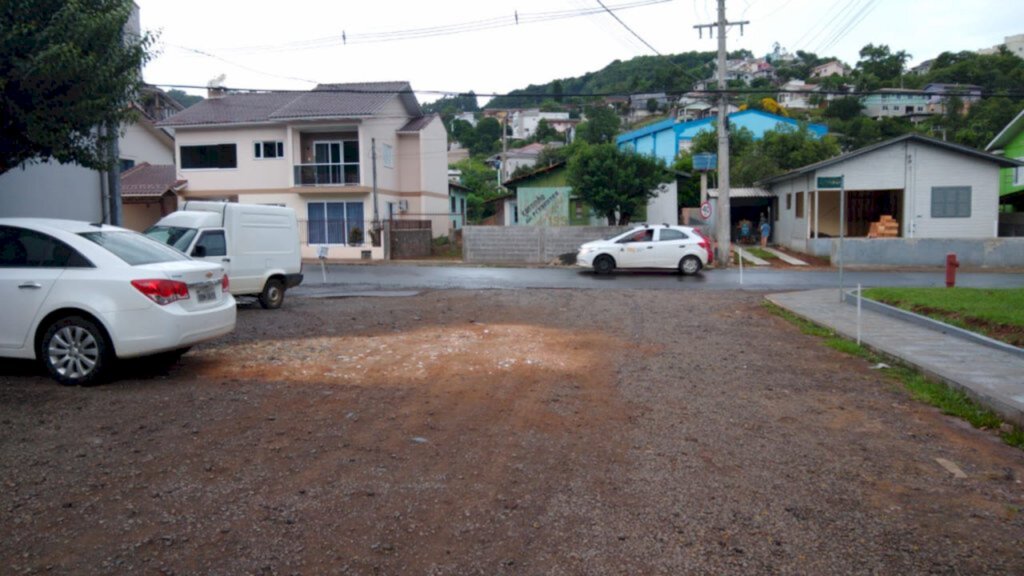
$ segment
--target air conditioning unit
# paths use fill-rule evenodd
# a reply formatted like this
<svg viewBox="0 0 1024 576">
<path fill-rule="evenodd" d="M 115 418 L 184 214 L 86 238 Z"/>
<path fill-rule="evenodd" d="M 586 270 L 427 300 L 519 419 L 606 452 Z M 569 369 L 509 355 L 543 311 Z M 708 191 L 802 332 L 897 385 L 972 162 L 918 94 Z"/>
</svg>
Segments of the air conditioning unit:
<svg viewBox="0 0 1024 576">
<path fill-rule="evenodd" d="M 404 213 L 408 211 L 408 201 L 406 200 L 399 200 L 398 205 L 399 211 Z"/>
</svg>

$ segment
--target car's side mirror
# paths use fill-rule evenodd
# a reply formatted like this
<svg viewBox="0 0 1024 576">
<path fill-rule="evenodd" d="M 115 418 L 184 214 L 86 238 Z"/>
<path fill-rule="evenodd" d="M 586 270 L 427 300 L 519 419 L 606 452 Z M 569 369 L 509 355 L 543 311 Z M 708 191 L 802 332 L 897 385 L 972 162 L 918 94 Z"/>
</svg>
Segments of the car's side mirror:
<svg viewBox="0 0 1024 576">
<path fill-rule="evenodd" d="M 206 257 L 207 253 L 205 246 L 199 245 L 194 248 L 192 252 L 192 256 L 197 258 L 201 258 Z"/>
</svg>

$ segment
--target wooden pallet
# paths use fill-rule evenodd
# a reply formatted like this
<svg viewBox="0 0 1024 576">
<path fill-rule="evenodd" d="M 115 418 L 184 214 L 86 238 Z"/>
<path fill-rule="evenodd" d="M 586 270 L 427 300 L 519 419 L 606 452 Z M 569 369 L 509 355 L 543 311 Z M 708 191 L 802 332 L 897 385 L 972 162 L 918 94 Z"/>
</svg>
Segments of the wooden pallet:
<svg viewBox="0 0 1024 576">
<path fill-rule="evenodd" d="M 872 222 L 869 227 L 868 238 L 895 238 L 899 237 L 899 221 L 893 219 L 891 215 L 882 215 L 878 222 Z"/>
</svg>

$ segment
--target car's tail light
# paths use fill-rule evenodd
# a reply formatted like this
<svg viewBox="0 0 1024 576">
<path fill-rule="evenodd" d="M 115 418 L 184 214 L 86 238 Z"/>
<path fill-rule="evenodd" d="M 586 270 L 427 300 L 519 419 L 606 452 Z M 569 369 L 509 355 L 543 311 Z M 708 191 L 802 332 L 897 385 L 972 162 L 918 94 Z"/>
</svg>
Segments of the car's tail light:
<svg viewBox="0 0 1024 576">
<path fill-rule="evenodd" d="M 188 286 L 183 282 L 164 279 L 144 279 L 142 280 L 134 280 L 130 282 L 135 288 L 159 305 L 166 305 L 179 300 L 189 299 L 189 293 Z"/>
<path fill-rule="evenodd" d="M 703 233 L 697 229 L 696 233 L 700 236 L 701 240 L 698 245 L 706 251 L 707 255 L 707 264 L 712 264 L 714 258 L 713 253 L 711 249 L 710 239 Z"/>
<path fill-rule="evenodd" d="M 227 274 L 225 273 L 222 277 L 222 278 L 221 282 L 222 292 L 226 293 L 229 292 L 229 279 Z"/>
</svg>

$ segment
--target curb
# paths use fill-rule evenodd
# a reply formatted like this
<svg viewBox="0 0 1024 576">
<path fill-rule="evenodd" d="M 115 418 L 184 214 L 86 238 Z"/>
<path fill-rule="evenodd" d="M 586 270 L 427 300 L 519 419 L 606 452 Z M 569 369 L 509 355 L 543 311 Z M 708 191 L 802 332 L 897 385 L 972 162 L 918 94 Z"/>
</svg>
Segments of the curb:
<svg viewBox="0 0 1024 576">
<path fill-rule="evenodd" d="M 861 296 L 861 308 L 902 320 L 931 330 L 963 339 L 1024 358 L 1024 349 L 943 322 L 889 305 Z M 844 302 L 853 306 L 857 306 L 857 295 L 856 290 L 844 292 Z"/>
</svg>

